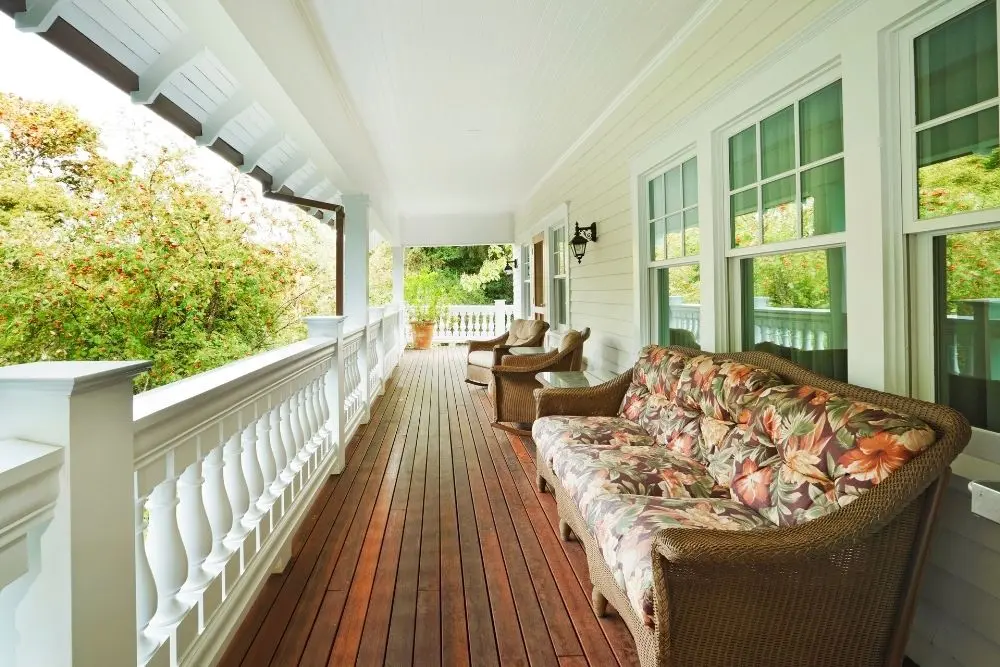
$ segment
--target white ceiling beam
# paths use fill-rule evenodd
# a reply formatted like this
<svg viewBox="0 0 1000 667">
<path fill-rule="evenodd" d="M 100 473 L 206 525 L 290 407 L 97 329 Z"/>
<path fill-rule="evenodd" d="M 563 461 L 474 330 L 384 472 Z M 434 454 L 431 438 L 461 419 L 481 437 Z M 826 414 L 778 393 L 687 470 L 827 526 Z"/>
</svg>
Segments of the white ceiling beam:
<svg viewBox="0 0 1000 667">
<path fill-rule="evenodd" d="M 202 124 L 202 134 L 195 138 L 198 146 L 211 146 L 220 136 L 225 127 L 253 105 L 255 100 L 243 89 L 239 90 L 211 113 Z"/>
<path fill-rule="evenodd" d="M 278 173 L 272 174 L 272 182 L 271 191 L 278 192 L 283 187 L 300 171 L 309 163 L 308 158 L 300 154 L 289 159 L 281 168 Z"/>
<path fill-rule="evenodd" d="M 285 135 L 277 125 L 274 125 L 263 135 L 256 139 L 252 147 L 245 151 L 243 164 L 238 168 L 241 173 L 247 174 L 253 171 L 265 154 L 275 147 L 284 140 Z"/>
<path fill-rule="evenodd" d="M 296 196 L 307 197 L 311 191 L 315 189 L 325 178 L 322 172 L 317 169 L 301 186 L 295 189 Z"/>
<path fill-rule="evenodd" d="M 15 27 L 23 32 L 38 33 L 46 32 L 51 26 L 59 15 L 60 10 L 69 4 L 69 0 L 26 0 L 26 11 L 14 13 Z"/>
<path fill-rule="evenodd" d="M 193 34 L 186 34 L 163 51 L 147 70 L 139 75 L 139 88 L 131 93 L 132 102 L 147 105 L 153 102 L 173 75 L 197 57 L 204 50 L 204 46 L 197 40 Z"/>
</svg>

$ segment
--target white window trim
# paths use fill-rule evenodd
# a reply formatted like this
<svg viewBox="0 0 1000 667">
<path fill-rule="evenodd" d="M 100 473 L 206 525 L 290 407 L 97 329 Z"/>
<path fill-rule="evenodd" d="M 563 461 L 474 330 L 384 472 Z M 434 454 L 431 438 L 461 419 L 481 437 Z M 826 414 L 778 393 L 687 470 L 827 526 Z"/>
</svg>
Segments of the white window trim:
<svg viewBox="0 0 1000 667">
<path fill-rule="evenodd" d="M 549 269 L 547 273 L 546 287 L 547 291 L 546 300 L 546 317 L 550 324 L 550 330 L 554 332 L 565 332 L 571 328 L 570 295 L 571 269 L 568 243 L 570 238 L 568 217 L 546 229 L 545 243 Z M 553 296 L 555 292 L 554 288 L 556 280 L 562 280 L 564 284 L 564 301 L 562 305 L 566 320 L 564 324 L 559 324 L 553 321 Z M 565 273 L 557 276 L 554 270 L 554 256 L 557 251 L 562 254 Z M 558 249 L 554 239 L 556 232 L 562 230 L 563 240 Z"/>
<path fill-rule="evenodd" d="M 543 285 L 545 304 L 545 319 L 551 324 L 551 308 L 552 278 L 550 250 L 551 246 L 550 230 L 554 227 L 563 226 L 567 231 L 567 242 L 569 226 L 570 202 L 565 200 L 539 219 L 533 226 L 523 232 L 517 240 L 521 243 L 533 248 L 533 240 L 539 233 L 544 235 L 544 251 L 546 255 L 543 261 L 546 275 Z M 566 301 L 567 324 L 563 331 L 572 327 L 572 315 L 570 310 L 572 286 L 572 268 L 567 254 Z M 534 316 L 530 302 L 527 307 L 529 318 Z M 551 331 L 559 331 L 553 327 Z"/>
<path fill-rule="evenodd" d="M 933 261 L 933 245 L 936 238 L 947 234 L 1000 228 L 1000 209 L 975 211 L 924 220 L 918 220 L 916 135 L 919 130 L 970 113 L 978 107 L 991 108 L 1000 105 L 998 98 L 972 106 L 920 125 L 915 124 L 915 98 L 913 42 L 917 37 L 980 4 L 984 0 L 936 0 L 895 26 L 887 35 L 881 54 L 891 77 L 883 123 L 890 129 L 886 160 L 890 173 L 898 174 L 898 188 L 890 200 L 890 220 L 895 220 L 895 230 L 905 251 L 898 273 L 907 276 L 904 305 L 892 317 L 892 325 L 906 341 L 910 353 L 899 373 L 907 379 L 908 393 L 918 398 L 934 401 L 936 397 L 936 357 Z M 967 463 L 967 456 L 1000 464 L 1000 435 L 983 429 L 973 428 L 972 439 L 960 459 L 961 464 L 973 470 L 980 468 L 980 463 Z M 998 6 L 998 34 L 1000 34 L 1000 6 Z"/>
<path fill-rule="evenodd" d="M 721 305 L 725 312 L 718 316 L 728 324 L 728 349 L 741 350 L 743 345 L 742 301 L 743 295 L 741 264 L 744 259 L 822 249 L 847 247 L 847 231 L 798 238 L 787 241 L 760 244 L 742 248 L 734 248 L 730 216 L 731 194 L 759 188 L 764 184 L 791 175 L 795 177 L 796 206 L 798 218 L 801 224 L 801 172 L 840 158 L 845 162 L 845 212 L 846 216 L 848 143 L 845 135 L 841 153 L 802 166 L 799 153 L 798 105 L 801 100 L 843 78 L 839 60 L 834 60 L 753 107 L 714 131 L 716 161 L 713 178 L 719 200 L 717 221 L 718 237 L 721 241 L 718 263 L 722 265 L 727 286 L 727 299 Z M 789 106 L 793 107 L 796 164 L 793 169 L 772 177 L 762 178 L 762 157 L 759 123 Z M 752 125 L 756 127 L 756 141 L 757 179 L 752 184 L 734 190 L 730 189 L 729 158 L 729 139 Z M 758 229 L 760 224 L 762 202 L 758 199 Z M 850 315 L 850 304 L 845 304 L 846 312 Z M 849 360 L 849 374 L 852 365 Z"/>
<path fill-rule="evenodd" d="M 638 195 L 634 199 L 634 253 L 636 269 L 635 307 L 640 347 L 655 342 L 659 333 L 656 329 L 659 321 L 658 303 L 653 299 L 650 275 L 652 270 L 690 265 L 703 265 L 702 258 L 704 254 L 703 241 L 705 233 L 703 199 L 704 193 L 701 160 L 699 160 L 698 175 L 699 247 L 699 254 L 661 260 L 650 260 L 650 255 L 648 189 L 649 182 L 691 159 L 699 157 L 696 144 L 688 144 L 651 168 L 640 173 L 633 179 L 637 187 Z M 707 305 L 703 289 L 700 330 L 704 332 L 704 315 Z"/>
</svg>

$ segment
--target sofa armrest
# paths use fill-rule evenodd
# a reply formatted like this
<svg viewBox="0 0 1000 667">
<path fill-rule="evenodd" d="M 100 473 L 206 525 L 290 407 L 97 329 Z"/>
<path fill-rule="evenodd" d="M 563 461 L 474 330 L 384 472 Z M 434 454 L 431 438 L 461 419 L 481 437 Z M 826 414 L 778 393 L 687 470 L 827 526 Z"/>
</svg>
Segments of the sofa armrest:
<svg viewBox="0 0 1000 667">
<path fill-rule="evenodd" d="M 513 356 L 510 351 L 513 346 L 506 344 L 501 344 L 493 347 L 493 365 L 496 366 L 502 363 L 505 357 L 511 357 Z"/>
<path fill-rule="evenodd" d="M 491 350 L 498 345 L 505 343 L 508 335 L 505 333 L 493 339 L 485 340 L 469 340 L 467 344 L 468 344 L 470 352 L 477 351 Z"/>
<path fill-rule="evenodd" d="M 586 388 L 563 389 L 549 388 L 535 390 L 536 406 L 536 418 L 558 415 L 581 416 L 617 416 L 626 392 L 631 383 L 633 372 L 630 370 L 609 381 L 597 386 Z"/>
</svg>

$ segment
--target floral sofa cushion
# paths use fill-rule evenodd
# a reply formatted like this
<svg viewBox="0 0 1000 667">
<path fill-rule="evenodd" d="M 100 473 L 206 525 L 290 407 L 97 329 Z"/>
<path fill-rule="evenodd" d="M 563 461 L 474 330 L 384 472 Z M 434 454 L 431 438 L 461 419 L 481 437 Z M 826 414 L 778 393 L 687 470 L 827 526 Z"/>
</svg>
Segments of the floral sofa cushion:
<svg viewBox="0 0 1000 667">
<path fill-rule="evenodd" d="M 746 407 L 762 389 L 784 383 L 781 377 L 770 370 L 730 361 L 716 361 L 706 354 L 688 359 L 678 380 L 675 393 L 675 402 L 683 408 L 696 411 L 715 420 L 742 423 L 749 421 L 750 414 Z"/>
<path fill-rule="evenodd" d="M 666 402 L 672 402 L 674 392 L 687 358 L 683 355 L 676 353 L 658 345 L 651 345 L 642 349 L 638 359 L 633 368 L 633 378 L 624 398 L 620 411 L 620 415 L 643 426 L 651 419 L 655 419 L 656 412 Z M 651 395 L 662 399 L 652 406 L 646 406 Z M 647 408 L 651 411 L 653 415 L 647 415 Z"/>
<path fill-rule="evenodd" d="M 772 527 L 765 519 L 751 509 L 733 500 L 712 498 L 664 498 L 639 495 L 604 494 L 594 498 L 588 505 L 584 518 L 620 588 L 624 591 L 638 616 L 648 625 L 652 626 L 654 622 L 652 560 L 652 542 L 658 531 L 667 528 L 696 528 L 730 530 L 747 530 Z"/>
<path fill-rule="evenodd" d="M 932 428 L 920 420 L 888 409 L 856 401 L 807 386 L 787 385 L 765 389 L 753 405 L 753 421 L 740 431 L 732 478 L 732 496 L 777 525 L 795 525 L 824 515 L 855 500 L 934 442 L 936 435 Z"/>
<path fill-rule="evenodd" d="M 554 454 L 552 467 L 563 486 L 583 515 L 587 515 L 587 506 L 594 497 L 609 493 L 678 498 L 703 497 L 729 497 L 729 488 L 717 486 L 703 465 L 697 461 L 663 447 L 631 446 L 616 448 L 595 448 L 585 445 L 564 447 Z"/>
<path fill-rule="evenodd" d="M 550 416 L 535 420 L 532 429 L 532 438 L 543 461 L 551 467 L 555 453 L 566 447 L 584 447 L 592 449 L 609 448 L 614 449 L 626 446 L 651 446 L 654 441 L 644 430 L 635 423 L 620 417 L 590 416 Z"/>
</svg>

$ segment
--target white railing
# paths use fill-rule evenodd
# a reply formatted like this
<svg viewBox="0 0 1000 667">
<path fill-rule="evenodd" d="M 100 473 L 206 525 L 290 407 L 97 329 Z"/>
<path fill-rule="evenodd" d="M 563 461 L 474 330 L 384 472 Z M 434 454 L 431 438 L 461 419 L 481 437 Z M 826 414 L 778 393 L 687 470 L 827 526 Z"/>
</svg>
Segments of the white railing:
<svg viewBox="0 0 1000 667">
<path fill-rule="evenodd" d="M 817 350 L 830 349 L 835 336 L 835 325 L 829 309 L 783 308 L 767 306 L 761 301 L 754 310 L 754 340 L 774 342 L 779 345 L 793 347 L 802 350 Z M 698 338 L 700 331 L 700 304 L 691 304 L 671 303 L 669 307 L 669 324 L 671 328 L 683 329 L 691 332 Z"/>
<path fill-rule="evenodd" d="M 433 342 L 438 343 L 461 343 L 473 339 L 484 339 L 493 338 L 509 330 L 511 323 L 515 318 L 514 306 L 498 299 L 493 305 L 455 305 L 447 307 L 447 312 L 440 314 L 435 324 Z M 412 333 L 407 326 L 407 339 L 412 341 Z"/>
<path fill-rule="evenodd" d="M 0 665 L 18 667 L 33 665 L 153 665 L 157 667 L 214 664 L 269 573 L 282 570 L 290 557 L 292 536 L 327 477 L 343 470 L 346 446 L 401 356 L 400 310 L 377 310 L 367 326 L 343 332 L 343 317 L 307 318 L 310 338 L 132 397 L 131 377 L 149 367 L 143 362 L 52 362 L 0 368 Z"/>
</svg>

